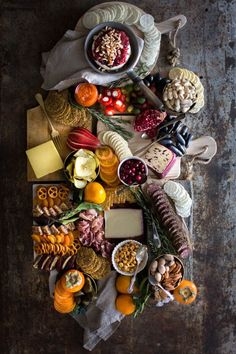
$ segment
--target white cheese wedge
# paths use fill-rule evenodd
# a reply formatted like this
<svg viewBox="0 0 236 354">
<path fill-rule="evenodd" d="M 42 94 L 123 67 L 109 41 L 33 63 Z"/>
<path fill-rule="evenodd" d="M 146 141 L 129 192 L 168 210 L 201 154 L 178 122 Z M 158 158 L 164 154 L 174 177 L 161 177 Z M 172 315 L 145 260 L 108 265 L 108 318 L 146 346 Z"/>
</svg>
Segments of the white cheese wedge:
<svg viewBox="0 0 236 354">
<path fill-rule="evenodd" d="M 30 163 L 37 178 L 40 178 L 46 175 L 61 169 L 63 168 L 63 162 L 52 140 L 51 140 L 47 142 L 39 145 L 26 151 L 27 156 Z"/>
<path fill-rule="evenodd" d="M 141 236 L 143 233 L 143 214 L 141 209 L 110 209 L 112 210 L 105 211 L 104 215 L 105 219 L 105 238 L 129 238 Z"/>
</svg>

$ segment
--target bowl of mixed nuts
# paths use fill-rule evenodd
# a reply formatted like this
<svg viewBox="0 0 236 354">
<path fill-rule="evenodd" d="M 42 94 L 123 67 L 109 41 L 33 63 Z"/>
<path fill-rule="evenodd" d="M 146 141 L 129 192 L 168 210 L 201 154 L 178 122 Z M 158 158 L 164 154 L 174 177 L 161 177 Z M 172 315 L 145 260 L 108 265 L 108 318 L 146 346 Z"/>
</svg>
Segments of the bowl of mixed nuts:
<svg viewBox="0 0 236 354">
<path fill-rule="evenodd" d="M 182 262 L 177 256 L 169 254 L 165 254 L 160 256 L 152 261 L 149 267 L 149 277 L 151 274 L 152 285 L 156 284 L 160 284 L 164 288 L 169 291 L 173 291 L 179 285 L 183 278 L 184 274 L 184 267 Z"/>
<path fill-rule="evenodd" d="M 134 273 L 137 266 L 136 254 L 137 250 L 143 245 L 141 243 L 135 240 L 126 240 L 121 242 L 114 248 L 114 249 L 112 253 L 112 262 L 113 266 L 117 272 L 123 275 L 125 275 L 132 276 Z M 148 257 L 148 253 L 146 253 L 139 267 L 139 272 L 144 269 L 147 263 Z"/>
</svg>

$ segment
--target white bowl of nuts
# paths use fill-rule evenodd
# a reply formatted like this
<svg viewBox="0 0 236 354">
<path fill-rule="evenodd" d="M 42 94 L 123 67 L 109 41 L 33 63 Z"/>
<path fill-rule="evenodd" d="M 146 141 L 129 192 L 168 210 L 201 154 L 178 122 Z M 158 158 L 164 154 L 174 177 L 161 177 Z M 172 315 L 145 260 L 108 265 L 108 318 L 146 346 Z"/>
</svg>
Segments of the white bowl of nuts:
<svg viewBox="0 0 236 354">
<path fill-rule="evenodd" d="M 137 266 L 136 253 L 140 246 L 143 244 L 135 240 L 126 240 L 121 242 L 114 248 L 114 249 L 112 253 L 112 262 L 113 266 L 117 272 L 123 275 L 125 275 L 132 276 L 134 273 Z M 147 251 L 144 257 L 144 258 L 139 267 L 139 272 L 143 270 L 145 267 L 147 263 L 148 258 L 148 254 Z"/>
<path fill-rule="evenodd" d="M 176 78 L 166 85 L 163 92 L 163 100 L 166 106 L 172 110 L 173 111 L 180 113 L 184 113 L 188 111 L 195 104 L 197 100 L 197 95 L 195 86 L 187 79 L 183 78 L 182 79 L 178 79 Z"/>
<path fill-rule="evenodd" d="M 162 287 L 169 291 L 172 291 L 179 285 L 183 278 L 184 274 L 184 267 L 182 262 L 177 256 L 169 254 L 165 254 L 160 256 L 152 261 L 149 267 L 149 274 L 154 283 L 162 285 Z"/>
</svg>

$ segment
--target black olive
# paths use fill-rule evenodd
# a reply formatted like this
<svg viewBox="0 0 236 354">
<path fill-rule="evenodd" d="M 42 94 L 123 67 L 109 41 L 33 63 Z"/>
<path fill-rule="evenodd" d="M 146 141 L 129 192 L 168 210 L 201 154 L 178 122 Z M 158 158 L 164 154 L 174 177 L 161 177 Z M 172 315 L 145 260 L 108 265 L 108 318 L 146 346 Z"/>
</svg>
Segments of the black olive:
<svg viewBox="0 0 236 354">
<path fill-rule="evenodd" d="M 183 154 L 176 146 L 172 145 L 171 144 L 168 148 L 178 156 L 180 157 L 184 155 Z"/>
<path fill-rule="evenodd" d="M 184 154 L 186 153 L 186 148 L 181 144 L 179 143 L 178 142 L 176 147 Z"/>
<path fill-rule="evenodd" d="M 143 81 L 145 85 L 149 87 L 151 84 L 148 80 L 144 79 Z"/>
<path fill-rule="evenodd" d="M 194 136 L 190 133 L 189 133 L 186 138 L 185 141 L 185 145 L 187 149 L 189 145 L 189 144 L 193 137 Z"/>
<path fill-rule="evenodd" d="M 176 123 L 174 129 L 172 130 L 176 132 L 180 131 L 180 130 L 182 126 L 182 122 L 180 121 Z"/>
<path fill-rule="evenodd" d="M 184 124 L 181 130 L 181 134 L 183 137 L 187 135 L 186 134 L 188 131 L 188 127 L 185 125 Z"/>
<path fill-rule="evenodd" d="M 180 133 L 177 132 L 176 134 L 176 138 L 181 145 L 185 146 L 185 140 Z"/>
<path fill-rule="evenodd" d="M 154 82 L 155 81 L 156 82 L 161 80 L 162 79 L 159 72 L 153 75 Z"/>
<path fill-rule="evenodd" d="M 166 137 L 167 138 L 165 138 L 161 140 L 159 140 L 159 143 L 165 146 L 169 146 L 173 144 L 173 143 L 172 139 L 170 139 Z"/>
</svg>

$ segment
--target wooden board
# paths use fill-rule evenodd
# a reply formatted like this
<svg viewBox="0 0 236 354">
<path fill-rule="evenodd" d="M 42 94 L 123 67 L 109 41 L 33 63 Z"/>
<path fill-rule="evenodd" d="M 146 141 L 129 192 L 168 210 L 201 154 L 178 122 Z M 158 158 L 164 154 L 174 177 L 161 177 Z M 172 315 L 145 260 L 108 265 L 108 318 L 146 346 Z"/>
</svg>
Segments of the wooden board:
<svg viewBox="0 0 236 354">
<path fill-rule="evenodd" d="M 27 110 L 27 149 L 31 148 L 38 145 L 46 142 L 50 140 L 51 138 L 47 120 L 45 119 L 41 110 L 40 106 Z M 28 161 L 27 162 L 27 179 L 29 182 L 40 181 L 62 181 L 66 179 L 64 175 L 63 170 L 60 170 L 45 176 L 39 179 L 37 179 Z M 64 149 L 62 159 L 63 159 L 69 154 L 70 150 L 67 148 L 66 143 L 67 136 L 71 129 L 70 127 L 53 122 L 55 127 L 60 133 L 62 140 Z"/>
</svg>

